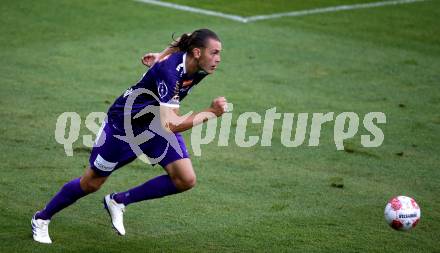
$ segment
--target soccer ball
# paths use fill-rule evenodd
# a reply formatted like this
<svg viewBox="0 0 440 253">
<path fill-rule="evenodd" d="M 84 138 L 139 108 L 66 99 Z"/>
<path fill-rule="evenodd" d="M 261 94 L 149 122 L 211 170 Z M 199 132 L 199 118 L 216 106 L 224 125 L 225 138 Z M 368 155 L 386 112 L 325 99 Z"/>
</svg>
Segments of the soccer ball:
<svg viewBox="0 0 440 253">
<path fill-rule="evenodd" d="M 387 204 L 385 208 L 385 219 L 389 225 L 393 228 L 397 230 L 408 230 L 416 226 L 420 219 L 421 213 L 420 207 L 418 205 L 415 200 L 409 197 L 405 196 L 398 196 L 391 199 Z"/>
</svg>

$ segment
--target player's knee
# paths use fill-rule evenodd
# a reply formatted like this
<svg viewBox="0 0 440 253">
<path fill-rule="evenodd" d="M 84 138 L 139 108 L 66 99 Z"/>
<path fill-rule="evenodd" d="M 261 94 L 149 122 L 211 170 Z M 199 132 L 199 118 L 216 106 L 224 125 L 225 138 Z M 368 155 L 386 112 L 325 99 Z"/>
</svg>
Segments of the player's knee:
<svg viewBox="0 0 440 253">
<path fill-rule="evenodd" d="M 165 167 L 174 184 L 179 191 L 186 191 L 192 188 L 196 185 L 196 176 L 190 160 L 188 159 L 181 159 L 170 164 Z"/>
<path fill-rule="evenodd" d="M 184 179 L 183 183 L 184 189 L 185 187 L 187 191 L 188 190 L 194 187 L 195 187 L 196 183 L 196 175 L 194 174 Z"/>
<path fill-rule="evenodd" d="M 81 183 L 81 187 L 84 192 L 88 193 L 92 193 L 97 191 L 101 188 L 102 184 L 102 183 L 95 180 L 82 180 Z"/>
<path fill-rule="evenodd" d="M 190 174 L 192 175 L 186 175 L 182 177 L 176 178 L 173 181 L 177 189 L 181 191 L 185 191 L 189 190 L 195 186 L 196 184 L 196 175 L 194 174 Z"/>
<path fill-rule="evenodd" d="M 87 168 L 85 172 L 81 178 L 80 183 L 81 189 L 86 193 L 92 193 L 98 191 L 107 179 L 107 176 L 101 176 L 95 172 L 95 171 L 90 168 Z"/>
</svg>

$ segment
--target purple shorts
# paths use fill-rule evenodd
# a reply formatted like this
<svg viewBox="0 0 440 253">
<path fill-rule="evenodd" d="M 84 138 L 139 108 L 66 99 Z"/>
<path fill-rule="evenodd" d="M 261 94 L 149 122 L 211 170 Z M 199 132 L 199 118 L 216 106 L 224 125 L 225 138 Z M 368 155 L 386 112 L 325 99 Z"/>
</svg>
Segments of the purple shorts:
<svg viewBox="0 0 440 253">
<path fill-rule="evenodd" d="M 112 172 L 136 159 L 138 156 L 143 154 L 147 156 L 150 163 L 159 164 L 163 167 L 177 160 L 189 157 L 183 138 L 180 133 L 171 133 L 165 138 L 157 134 L 152 134 L 147 141 L 139 145 L 133 144 L 131 147 L 127 140 L 121 140 L 119 136 L 126 136 L 125 132 L 117 128 L 111 123 L 106 122 L 100 130 L 90 156 L 90 167 L 101 176 L 109 176 Z"/>
</svg>

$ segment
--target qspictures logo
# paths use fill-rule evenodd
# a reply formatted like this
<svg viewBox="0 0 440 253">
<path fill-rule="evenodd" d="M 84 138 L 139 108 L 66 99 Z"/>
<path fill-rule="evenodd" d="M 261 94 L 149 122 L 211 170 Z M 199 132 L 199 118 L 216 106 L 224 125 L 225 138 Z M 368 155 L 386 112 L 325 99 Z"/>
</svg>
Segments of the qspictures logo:
<svg viewBox="0 0 440 253">
<path fill-rule="evenodd" d="M 273 136 L 278 133 L 281 144 L 286 148 L 298 148 L 306 146 L 319 147 L 322 129 L 324 124 L 328 127 L 333 124 L 333 137 L 335 150 L 344 150 L 344 141 L 355 137 L 361 128 L 365 134 L 360 135 L 360 144 L 367 148 L 374 148 L 382 145 L 385 137 L 380 125 L 386 123 L 386 115 L 382 112 L 369 112 L 363 115 L 352 112 L 344 112 L 337 114 L 333 112 L 298 113 L 288 112 L 278 112 L 276 107 L 268 108 L 263 115 L 256 112 L 243 112 L 238 115 L 233 123 L 234 107 L 233 103 L 228 103 L 228 110 L 221 117 L 212 119 L 191 129 L 190 143 L 194 156 L 201 156 L 203 145 L 213 144 L 217 137 L 217 145 L 224 147 L 235 145 L 242 148 L 247 148 L 259 145 L 263 147 L 269 147 L 273 145 Z M 128 97 L 124 110 L 124 123 L 125 135 L 119 135 L 115 137 L 128 143 L 133 152 L 145 162 L 154 163 L 161 161 L 168 148 L 174 148 L 180 155 L 182 151 L 174 134 L 164 129 L 160 120 L 159 106 L 149 105 L 132 117 L 130 111 L 137 96 L 145 93 L 160 101 L 151 91 L 144 89 L 138 89 L 125 93 Z M 58 117 L 55 129 L 55 140 L 64 146 L 64 150 L 67 156 L 73 156 L 73 144 L 78 141 L 82 121 L 80 115 L 75 112 L 64 112 Z M 105 140 L 104 132 L 100 131 L 105 123 L 107 115 L 102 112 L 92 112 L 85 118 L 84 125 L 92 134 L 82 135 L 82 143 L 87 147 L 99 146 L 104 144 Z M 146 158 L 139 146 L 158 135 L 166 139 L 168 143 L 161 156 Z M 141 134 L 135 136 L 133 131 L 132 120 L 146 114 L 152 114 L 153 118 L 149 124 Z M 261 135 L 254 135 L 247 133 L 252 124 L 261 129 Z M 274 131 L 276 123 L 281 125 L 281 131 Z M 193 112 L 189 112 L 181 118 L 182 122 Z M 207 117 L 206 113 L 201 117 Z"/>
</svg>

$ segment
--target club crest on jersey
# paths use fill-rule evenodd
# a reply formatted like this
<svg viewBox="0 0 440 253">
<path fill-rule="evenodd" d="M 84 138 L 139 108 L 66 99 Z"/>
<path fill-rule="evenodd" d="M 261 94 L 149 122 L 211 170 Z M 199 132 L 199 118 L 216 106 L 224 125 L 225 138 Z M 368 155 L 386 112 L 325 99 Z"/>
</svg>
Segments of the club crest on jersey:
<svg viewBox="0 0 440 253">
<path fill-rule="evenodd" d="M 158 87 L 158 93 L 160 97 L 161 98 L 165 97 L 167 95 L 168 91 L 168 89 L 164 81 L 160 81 Z"/>
</svg>

